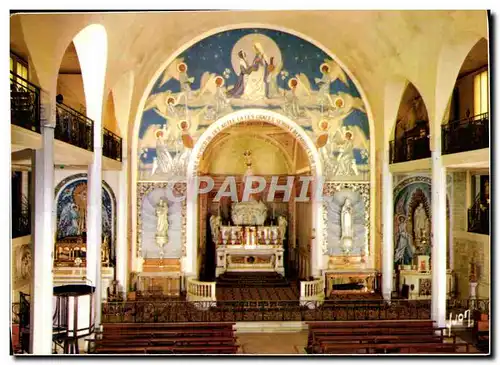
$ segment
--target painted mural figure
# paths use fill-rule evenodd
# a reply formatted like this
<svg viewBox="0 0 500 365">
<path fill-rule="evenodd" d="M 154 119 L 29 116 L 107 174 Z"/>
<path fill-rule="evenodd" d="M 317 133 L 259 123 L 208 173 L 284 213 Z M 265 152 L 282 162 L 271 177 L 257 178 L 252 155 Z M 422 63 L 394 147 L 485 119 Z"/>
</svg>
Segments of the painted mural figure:
<svg viewBox="0 0 500 365">
<path fill-rule="evenodd" d="M 338 143 L 339 147 L 338 151 L 339 153 L 337 157 L 337 163 L 334 170 L 334 175 L 343 175 L 343 176 L 352 174 L 357 175 L 359 174 L 353 152 L 354 146 L 352 139 L 352 133 L 348 130 L 344 135 L 343 141 L 340 143 Z"/>
<path fill-rule="evenodd" d="M 421 236 L 427 232 L 428 223 L 428 219 L 425 210 L 423 206 L 423 203 L 420 203 L 418 207 L 415 209 L 414 216 L 414 228 L 415 240 L 418 244 L 421 240 L 427 238 L 425 237 Z"/>
<path fill-rule="evenodd" d="M 320 70 L 323 76 L 320 78 L 315 78 L 315 82 L 319 87 L 317 95 L 317 100 L 322 112 L 323 112 L 325 104 L 331 102 L 330 91 L 330 85 L 332 80 L 329 75 L 329 66 L 326 64 L 322 64 Z"/>
<path fill-rule="evenodd" d="M 179 71 L 179 80 L 181 87 L 181 91 L 185 93 L 187 99 L 191 99 L 191 85 L 194 81 L 194 77 L 189 77 L 188 73 L 187 72 L 188 67 L 185 63 L 181 63 L 177 66 L 177 70 Z"/>
<path fill-rule="evenodd" d="M 154 175 L 157 171 L 161 173 L 167 173 L 171 169 L 172 163 L 172 158 L 168 149 L 168 146 L 166 142 L 166 130 L 164 126 L 162 129 L 156 132 L 156 156 L 153 161 L 153 165 L 151 175 Z"/>
<path fill-rule="evenodd" d="M 414 252 L 414 248 L 411 244 L 409 235 L 406 229 L 406 224 L 404 216 L 400 216 L 399 219 L 398 229 L 396 239 L 397 246 L 395 254 L 395 262 L 402 265 L 411 265 Z"/>
<path fill-rule="evenodd" d="M 247 79 L 248 79 L 248 75 L 252 72 L 252 68 L 248 64 L 246 57 L 246 53 L 242 49 L 238 52 L 240 71 L 237 81 L 233 88 L 228 91 L 227 94 L 229 97 L 238 98 L 242 96 L 244 92 Z"/>
<path fill-rule="evenodd" d="M 351 204 L 351 200 L 348 198 L 346 198 L 341 210 L 341 243 L 343 247 L 346 251 L 350 251 L 351 245 L 352 247 L 353 235 L 354 231 L 353 230 L 353 221 L 352 216 L 353 212 L 353 208 Z"/>
<path fill-rule="evenodd" d="M 268 94 L 268 86 L 267 82 L 268 72 L 268 67 L 269 63 L 262 47 L 260 43 L 256 42 L 254 45 L 254 49 L 256 53 L 253 61 L 248 70 L 250 72 L 245 80 L 246 82 L 243 93 L 242 98 L 253 101 L 260 100 L 266 98 Z"/>
<path fill-rule="evenodd" d="M 78 208 L 76 204 L 72 203 L 65 206 L 62 211 L 60 216 L 58 230 L 57 229 L 58 234 L 58 238 L 61 238 L 63 232 L 68 236 L 75 236 L 79 235 L 78 216 Z"/>
<path fill-rule="evenodd" d="M 290 79 L 288 84 L 290 88 L 290 92 L 285 95 L 285 104 L 283 107 L 284 112 L 289 116 L 297 118 L 302 116 L 302 110 L 300 109 L 299 100 L 296 94 L 296 90 L 298 83 L 297 79 L 293 78 L 294 79 Z"/>
</svg>

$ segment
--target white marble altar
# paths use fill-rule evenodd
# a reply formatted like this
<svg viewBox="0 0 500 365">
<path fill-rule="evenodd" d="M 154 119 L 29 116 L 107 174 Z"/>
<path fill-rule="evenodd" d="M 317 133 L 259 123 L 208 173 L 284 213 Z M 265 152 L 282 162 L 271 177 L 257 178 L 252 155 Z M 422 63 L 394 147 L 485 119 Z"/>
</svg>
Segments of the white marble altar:
<svg viewBox="0 0 500 365">
<path fill-rule="evenodd" d="M 431 299 L 431 282 L 432 274 L 430 271 L 426 272 L 422 272 L 418 270 L 401 270 L 399 274 L 400 275 L 399 286 L 400 293 L 404 284 L 406 284 L 410 287 L 409 294 L 409 299 Z M 454 290 L 454 284 L 453 275 L 451 270 L 447 270 L 446 279 L 446 294 L 447 298 L 450 298 Z"/>
</svg>

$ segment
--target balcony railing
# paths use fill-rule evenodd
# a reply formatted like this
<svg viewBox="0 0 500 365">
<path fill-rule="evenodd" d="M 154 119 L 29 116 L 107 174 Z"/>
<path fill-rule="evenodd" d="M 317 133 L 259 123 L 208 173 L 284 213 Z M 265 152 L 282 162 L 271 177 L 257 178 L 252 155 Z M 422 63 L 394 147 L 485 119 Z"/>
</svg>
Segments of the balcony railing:
<svg viewBox="0 0 500 365">
<path fill-rule="evenodd" d="M 35 132 L 40 133 L 40 88 L 27 80 L 11 72 L 11 93 L 11 123 Z"/>
<path fill-rule="evenodd" d="M 27 197 L 23 196 L 22 199 L 21 206 L 12 206 L 12 239 L 16 238 L 26 236 L 31 234 L 31 212 Z"/>
<path fill-rule="evenodd" d="M 93 151 L 93 121 L 74 109 L 66 105 L 60 103 L 56 105 L 56 126 L 54 134 L 55 138 L 59 140 L 84 149 L 89 151 Z"/>
<path fill-rule="evenodd" d="M 426 134 L 425 136 L 415 137 L 405 137 L 394 140 L 390 142 L 390 163 L 406 162 L 425 158 L 429 158 L 431 156 L 431 152 L 429 148 L 429 138 Z"/>
<path fill-rule="evenodd" d="M 110 131 L 104 128 L 103 131 L 103 156 L 122 162 L 122 138 L 118 136 Z"/>
<path fill-rule="evenodd" d="M 468 231 L 474 233 L 484 234 L 489 235 L 490 224 L 489 223 L 489 204 L 476 201 L 472 207 L 468 209 Z"/>
<path fill-rule="evenodd" d="M 455 121 L 450 122 L 447 124 L 442 126 L 442 153 L 446 154 L 462 152 L 485 148 L 489 148 L 489 114 L 486 113 L 481 114 Z"/>
</svg>

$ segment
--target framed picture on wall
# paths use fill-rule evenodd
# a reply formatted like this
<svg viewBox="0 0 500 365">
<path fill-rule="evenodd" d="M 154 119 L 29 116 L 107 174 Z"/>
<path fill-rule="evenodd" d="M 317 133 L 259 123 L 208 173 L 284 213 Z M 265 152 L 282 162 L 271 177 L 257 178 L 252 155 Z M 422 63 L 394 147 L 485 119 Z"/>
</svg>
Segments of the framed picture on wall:
<svg viewBox="0 0 500 365">
<path fill-rule="evenodd" d="M 417 266 L 417 270 L 420 272 L 426 272 L 430 271 L 429 262 L 429 256 L 427 255 L 419 255 L 418 257 Z"/>
</svg>

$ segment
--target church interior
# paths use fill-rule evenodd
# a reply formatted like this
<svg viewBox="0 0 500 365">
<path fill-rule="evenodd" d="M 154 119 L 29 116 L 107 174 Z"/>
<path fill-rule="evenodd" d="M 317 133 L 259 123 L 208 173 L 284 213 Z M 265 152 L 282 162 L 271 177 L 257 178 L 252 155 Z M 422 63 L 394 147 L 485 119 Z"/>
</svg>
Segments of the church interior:
<svg viewBox="0 0 500 365">
<path fill-rule="evenodd" d="M 490 355 L 490 164 L 489 13 L 483 10 L 409 11 L 271 11 L 27 13 L 10 16 L 10 92 L 11 198 L 10 355 L 185 354 L 365 354 L 457 354 Z"/>
</svg>

